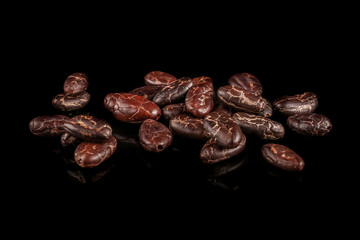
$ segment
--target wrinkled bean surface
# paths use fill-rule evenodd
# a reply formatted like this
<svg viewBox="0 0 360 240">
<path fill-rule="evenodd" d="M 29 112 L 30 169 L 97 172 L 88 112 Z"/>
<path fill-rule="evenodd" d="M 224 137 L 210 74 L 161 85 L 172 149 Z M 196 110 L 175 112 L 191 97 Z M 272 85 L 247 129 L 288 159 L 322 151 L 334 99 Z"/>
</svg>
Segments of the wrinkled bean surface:
<svg viewBox="0 0 360 240">
<path fill-rule="evenodd" d="M 237 112 L 232 115 L 232 117 L 242 129 L 244 133 L 249 134 L 254 133 L 262 139 L 271 140 L 275 140 L 283 138 L 285 133 L 285 130 L 282 124 L 278 122 L 262 116 L 258 115 L 251 114 L 243 112 Z"/>
<path fill-rule="evenodd" d="M 262 155 L 266 161 L 275 166 L 281 169 L 288 171 L 298 171 L 296 172 L 302 171 L 305 165 L 304 160 L 295 152 L 291 149 L 283 145 L 271 143 L 267 144 L 264 144 L 261 149 L 262 153 Z"/>
<path fill-rule="evenodd" d="M 228 84 L 232 86 L 237 86 L 251 92 L 252 93 L 257 96 L 259 96 L 262 94 L 263 90 L 263 88 L 258 78 L 257 79 L 254 75 L 247 73 L 237 73 L 228 79 Z"/>
<path fill-rule="evenodd" d="M 97 166 L 102 163 L 112 155 L 115 151 L 117 146 L 117 142 L 115 138 L 116 137 L 111 136 L 107 141 L 101 143 L 89 142 L 84 141 L 77 146 L 74 153 L 75 162 L 81 167 L 84 168 L 92 168 Z"/>
<path fill-rule="evenodd" d="M 314 112 L 318 105 L 318 100 L 316 94 L 312 92 L 305 92 L 305 93 L 293 95 L 294 96 L 289 96 L 285 95 L 276 99 L 273 103 L 273 105 L 274 109 L 288 116 L 290 115 L 304 113 L 310 113 Z"/>
<path fill-rule="evenodd" d="M 114 117 L 119 120 L 124 122 L 135 123 L 140 123 L 147 119 L 153 119 L 158 120 L 161 114 L 161 109 L 153 102 L 144 97 L 133 94 L 127 93 L 108 93 L 104 99 L 104 107 L 111 112 L 112 112 Z"/>
<path fill-rule="evenodd" d="M 174 76 L 168 73 L 161 71 L 152 71 L 145 75 L 144 79 L 146 85 L 167 85 L 177 80 L 178 79 Z"/>
<path fill-rule="evenodd" d="M 287 124 L 289 128 L 298 133 L 302 135 L 315 136 L 323 136 L 327 134 L 331 131 L 332 127 L 332 124 L 330 120 L 325 116 L 321 114 L 313 113 L 310 113 L 306 114 L 297 114 L 289 116 L 287 120 Z"/>
<path fill-rule="evenodd" d="M 66 94 L 73 95 L 81 93 L 87 89 L 89 84 L 87 75 L 83 73 L 74 73 L 70 75 L 69 75 L 65 81 L 64 84 L 64 91 Z"/>
<path fill-rule="evenodd" d="M 164 86 L 162 90 L 154 96 L 153 101 L 155 103 L 160 106 L 164 106 L 170 104 L 175 103 L 185 96 L 187 92 L 192 86 L 192 80 L 189 78 L 184 77 L 173 82 L 168 85 Z"/>
<path fill-rule="evenodd" d="M 200 153 L 200 158 L 202 162 L 207 164 L 211 164 L 225 160 L 230 158 L 242 152 L 244 149 L 246 145 L 246 137 L 242 132 L 241 134 L 241 139 L 240 143 L 236 146 L 232 148 L 228 148 L 219 146 L 215 140 L 214 138 L 209 139 L 205 144 L 201 150 Z"/>
<path fill-rule="evenodd" d="M 232 119 L 231 115 L 224 111 L 214 111 L 204 117 L 204 128 L 207 134 L 212 138 L 214 138 L 218 145 L 222 147 L 229 148 L 233 148 L 237 146 L 241 140 L 241 138 L 243 135 L 240 126 Z"/>
<path fill-rule="evenodd" d="M 245 111 L 251 113 L 259 114 L 266 117 L 270 117 L 272 114 L 272 106 L 270 102 L 261 96 L 257 96 L 250 92 L 237 86 L 233 86 L 227 85 L 228 86 L 223 86 L 218 89 L 217 94 L 218 97 L 221 101 L 237 111 Z"/>
<path fill-rule="evenodd" d="M 59 94 L 54 97 L 52 101 L 52 105 L 56 108 L 63 111 L 68 111 L 77 110 L 82 108 L 86 106 L 90 100 L 90 95 L 88 92 L 84 91 L 75 95 L 63 94 Z"/>
<path fill-rule="evenodd" d="M 173 136 L 171 132 L 166 126 L 159 122 L 155 120 L 151 119 L 146 119 L 141 125 L 139 131 L 139 137 L 140 143 L 142 146 L 146 151 L 155 152 L 159 152 L 163 151 L 169 146 L 170 146 L 173 140 Z"/>
</svg>

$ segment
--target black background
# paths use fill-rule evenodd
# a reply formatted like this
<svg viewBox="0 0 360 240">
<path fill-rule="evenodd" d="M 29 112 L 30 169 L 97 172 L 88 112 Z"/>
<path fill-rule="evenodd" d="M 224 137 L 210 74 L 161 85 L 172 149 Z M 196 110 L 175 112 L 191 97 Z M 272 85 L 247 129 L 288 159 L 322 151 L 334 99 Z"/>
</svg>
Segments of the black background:
<svg viewBox="0 0 360 240">
<path fill-rule="evenodd" d="M 286 25 L 283 18 L 249 24 L 253 18 L 242 21 L 235 16 L 222 19 L 212 12 L 200 14 L 186 11 L 186 14 L 149 14 L 137 21 L 137 15 L 130 17 L 108 17 L 100 21 L 87 19 L 87 14 L 64 26 L 54 21 L 45 26 L 44 19 L 25 22 L 16 40 L 20 41 L 8 61 L 16 70 L 8 71 L 15 75 L 10 81 L 15 89 L 21 88 L 17 104 L 21 107 L 20 117 L 13 121 L 19 126 L 20 131 L 12 146 L 16 146 L 3 183 L 11 190 L 9 196 L 21 196 L 14 199 L 24 199 L 20 205 L 28 217 L 38 213 L 43 210 L 53 216 L 52 212 L 81 217 L 83 213 L 99 214 L 130 211 L 124 218 L 132 217 L 132 221 L 153 222 L 152 217 L 159 215 L 163 220 L 186 216 L 187 221 L 195 221 L 200 216 L 212 222 L 217 220 L 228 221 L 226 214 L 233 213 L 238 218 L 247 211 L 251 217 L 279 215 L 297 219 L 303 217 L 309 221 L 345 212 L 346 205 L 333 200 L 340 196 L 347 201 L 348 190 L 352 184 L 350 171 L 351 159 L 343 154 L 344 150 L 340 145 L 343 141 L 339 102 L 335 96 L 339 96 L 340 85 L 332 83 L 344 77 L 341 68 L 343 45 L 339 48 L 338 41 L 333 37 L 342 33 L 332 19 L 327 22 L 316 18 L 313 12 L 307 22 L 294 18 Z M 77 113 L 87 113 L 107 120 L 117 133 L 125 133 L 136 139 L 138 125 L 126 124 L 117 121 L 103 108 L 102 101 L 106 94 L 112 92 L 125 92 L 143 85 L 145 74 L 154 70 L 165 71 L 178 77 L 207 75 L 213 79 L 216 88 L 227 84 L 227 79 L 235 73 L 248 72 L 258 77 L 264 88 L 263 96 L 272 103 L 277 97 L 311 91 L 317 94 L 319 101 L 317 112 L 328 116 L 334 125 L 332 131 L 325 137 L 307 137 L 294 134 L 286 125 L 286 118 L 275 111 L 272 118 L 284 124 L 286 131 L 285 138 L 276 142 L 289 146 L 305 159 L 305 167 L 303 173 L 287 173 L 271 167 L 261 158 L 260 149 L 263 144 L 268 142 L 249 135 L 245 151 L 230 160 L 228 164 L 244 163 L 233 171 L 214 179 L 218 173 L 215 166 L 206 166 L 200 162 L 199 153 L 203 143 L 175 137 L 174 145 L 160 154 L 147 153 L 141 147 L 119 142 L 119 148 L 110 160 L 112 169 L 97 182 L 81 183 L 68 174 L 69 166 L 63 158 L 72 156 L 73 149 L 61 147 L 58 139 L 46 139 L 33 136 L 29 131 L 28 124 L 31 119 L 39 115 L 62 114 L 51 105 L 52 98 L 63 91 L 63 82 L 70 73 L 85 72 L 89 78 L 90 104 Z M 85 171 L 86 176 L 93 176 L 97 171 Z M 217 167 L 226 167 L 225 163 Z"/>
</svg>

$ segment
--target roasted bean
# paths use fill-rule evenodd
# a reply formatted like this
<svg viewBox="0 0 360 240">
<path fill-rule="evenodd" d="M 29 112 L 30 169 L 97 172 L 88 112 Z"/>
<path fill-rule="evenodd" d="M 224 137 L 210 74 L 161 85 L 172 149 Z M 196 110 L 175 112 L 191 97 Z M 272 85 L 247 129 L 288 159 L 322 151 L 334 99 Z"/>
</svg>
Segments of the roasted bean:
<svg viewBox="0 0 360 240">
<path fill-rule="evenodd" d="M 304 113 L 311 113 L 315 111 L 318 105 L 318 100 L 316 94 L 312 92 L 304 92 L 304 93 L 291 96 L 289 96 L 285 95 L 276 99 L 273 103 L 273 105 L 274 109 L 288 116 L 290 115 Z"/>
<path fill-rule="evenodd" d="M 161 114 L 161 109 L 153 102 L 149 100 L 144 97 L 133 94 L 127 93 L 108 93 L 104 99 L 104 107 L 111 112 L 112 112 L 114 117 L 119 120 L 124 122 L 135 123 L 140 123 L 147 119 L 153 119 L 158 120 Z"/>
<path fill-rule="evenodd" d="M 174 76 L 168 73 L 160 71 L 152 71 L 145 75 L 144 79 L 146 85 L 167 85 L 175 81 L 176 81 L 177 78 Z"/>
<path fill-rule="evenodd" d="M 44 116 L 40 116 L 32 119 L 29 124 L 30 132 L 35 135 L 38 136 L 50 137 L 57 136 L 61 136 L 65 131 L 64 124 L 70 121 L 70 120 L 71 119 L 66 116 L 62 115 L 48 115 Z"/>
<path fill-rule="evenodd" d="M 213 83 L 212 79 L 208 76 L 199 76 L 201 77 L 197 77 L 192 79 L 193 85 L 194 86 L 200 84 L 206 83 L 209 84 L 210 87 L 213 88 Z"/>
<path fill-rule="evenodd" d="M 186 103 L 175 103 L 177 104 L 172 104 L 166 105 L 166 106 L 162 108 L 162 115 L 166 121 L 171 121 L 169 120 L 177 116 L 186 111 L 185 104 Z"/>
<path fill-rule="evenodd" d="M 221 101 L 237 111 L 245 111 L 251 113 L 259 114 L 266 117 L 270 117 L 272 114 L 272 107 L 270 102 L 261 96 L 257 96 L 250 92 L 237 86 L 232 86 L 229 85 L 218 88 L 217 95 Z"/>
<path fill-rule="evenodd" d="M 52 101 L 52 104 L 54 107 L 63 111 L 68 111 L 77 110 L 82 108 L 86 106 L 90 100 L 90 95 L 88 92 L 84 91 L 75 95 L 63 94 L 59 94 L 54 97 Z"/>
<path fill-rule="evenodd" d="M 198 83 L 190 88 L 186 95 L 185 102 L 186 110 L 191 113 L 195 116 L 199 117 L 203 117 L 212 111 L 212 110 L 214 106 L 214 96 L 215 94 L 213 89 L 212 84 L 210 84 L 205 82 L 203 83 Z"/>
<path fill-rule="evenodd" d="M 112 129 L 110 125 L 105 121 L 101 119 L 97 118 L 93 116 L 81 115 L 77 115 L 68 121 L 64 123 L 64 128 L 66 132 L 75 137 L 81 139 L 89 141 L 99 142 L 106 141 L 112 136 Z"/>
<path fill-rule="evenodd" d="M 154 85 L 150 85 L 148 86 L 144 86 L 136 88 L 130 91 L 129 93 L 145 97 L 146 98 L 151 101 L 155 95 L 159 92 L 160 92 L 163 87 L 163 86 Z"/>
<path fill-rule="evenodd" d="M 241 88 L 251 92 L 252 93 L 256 96 L 260 96 L 262 94 L 263 90 L 263 88 L 258 78 L 257 78 L 251 74 L 247 73 L 237 73 L 228 79 L 228 84 L 232 86 L 237 86 Z"/>
<path fill-rule="evenodd" d="M 170 146 L 173 140 L 173 136 L 171 132 L 166 126 L 159 122 L 155 120 L 151 119 L 146 119 L 141 125 L 139 131 L 139 137 L 140 143 L 142 146 L 146 151 L 155 152 L 159 152 L 163 151 L 169 146 Z"/>
<path fill-rule="evenodd" d="M 298 133 L 302 135 L 315 136 L 323 136 L 327 134 L 331 131 L 332 127 L 332 124 L 330 120 L 325 116 L 321 114 L 313 113 L 310 113 L 306 114 L 298 114 L 292 115 L 287 118 L 287 124 L 289 128 Z"/>
<path fill-rule="evenodd" d="M 176 135 L 182 136 L 188 138 L 202 140 L 206 140 L 210 137 L 206 135 L 204 128 L 204 119 L 195 117 L 188 114 L 181 114 L 169 120 L 169 127 L 172 132 Z"/>
<path fill-rule="evenodd" d="M 210 138 L 205 144 L 201 150 L 200 153 L 200 158 L 202 162 L 207 164 L 211 164 L 225 160 L 230 158 L 242 152 L 244 149 L 246 145 L 246 137 L 242 132 L 240 140 L 241 139 L 240 143 L 236 146 L 232 148 L 228 148 L 219 146 L 215 140 L 214 138 Z"/>
<path fill-rule="evenodd" d="M 65 94 L 75 95 L 83 92 L 87 89 L 89 84 L 87 75 L 83 73 L 74 73 L 70 75 L 69 75 L 65 81 L 64 84 L 64 90 Z"/>
<path fill-rule="evenodd" d="M 168 85 L 164 86 L 162 90 L 154 96 L 153 101 L 153 102 L 162 107 L 163 106 L 170 104 L 175 103 L 185 96 L 187 92 L 192 86 L 192 80 L 189 78 L 185 77 L 172 82 Z"/>
<path fill-rule="evenodd" d="M 80 167 L 85 168 L 92 168 L 97 166 L 103 162 L 111 156 L 115 151 L 117 146 L 117 142 L 115 138 L 116 137 L 111 136 L 106 142 L 98 143 L 91 142 L 87 142 L 85 141 L 81 143 L 76 147 L 74 155 L 75 161 Z"/>
<path fill-rule="evenodd" d="M 305 165 L 304 160 L 296 153 L 291 149 L 283 145 L 271 143 L 267 143 L 269 144 L 264 144 L 261 149 L 262 153 L 262 155 L 266 161 L 275 166 L 281 169 L 288 171 L 302 171 Z"/>
<path fill-rule="evenodd" d="M 240 127 L 232 118 L 230 114 L 224 111 L 213 111 L 205 116 L 204 121 L 204 128 L 207 134 L 212 138 L 214 138 L 214 141 L 220 146 L 226 148 L 233 148 L 237 146 L 240 142 L 243 135 Z"/>
<path fill-rule="evenodd" d="M 239 125 L 245 134 L 249 134 L 253 133 L 257 135 L 262 139 L 275 140 L 283 138 L 285 133 L 285 130 L 282 124 L 278 122 L 262 116 L 258 115 L 251 114 L 243 112 L 237 112 L 232 115 L 232 117 Z"/>
</svg>

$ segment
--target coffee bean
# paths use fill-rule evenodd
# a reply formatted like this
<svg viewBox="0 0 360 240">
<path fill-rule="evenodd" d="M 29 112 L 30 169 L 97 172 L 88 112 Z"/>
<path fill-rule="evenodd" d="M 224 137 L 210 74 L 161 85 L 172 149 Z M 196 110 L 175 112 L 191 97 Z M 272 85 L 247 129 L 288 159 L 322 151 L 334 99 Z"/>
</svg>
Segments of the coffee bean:
<svg viewBox="0 0 360 240">
<path fill-rule="evenodd" d="M 105 121 L 96 117 L 92 116 L 83 115 L 79 115 L 72 118 L 68 121 L 64 123 L 64 128 L 67 133 L 76 138 L 82 139 L 88 141 L 100 142 L 107 141 L 112 135 L 112 129 L 110 125 Z"/>
<path fill-rule="evenodd" d="M 84 141 L 77 146 L 74 153 L 74 157 L 75 161 L 80 167 L 85 168 L 93 168 L 104 162 L 106 160 L 115 152 L 117 146 L 117 142 L 115 138 L 116 137 L 111 136 L 107 141 L 101 143 L 89 142 Z"/>
<path fill-rule="evenodd" d="M 186 114 L 183 113 L 169 120 L 169 126 L 170 130 L 175 134 L 173 135 L 178 135 L 187 138 L 202 140 L 206 140 L 210 137 L 205 134 L 204 125 L 204 119 L 200 118 Z"/>
<path fill-rule="evenodd" d="M 200 159 L 201 159 L 203 163 L 210 164 L 216 163 L 224 160 L 228 159 L 237 155 L 243 151 L 246 145 L 246 136 L 242 133 L 240 134 L 243 135 L 239 138 L 241 139 L 240 143 L 236 146 L 232 148 L 228 148 L 219 146 L 214 138 L 210 138 L 205 144 L 201 150 L 200 153 Z"/>
<path fill-rule="evenodd" d="M 70 120 L 71 119 L 66 116 L 62 115 L 47 115 L 43 116 L 40 116 L 32 119 L 29 124 L 30 132 L 35 135 L 38 136 L 48 137 L 61 136 L 65 131 L 64 124 L 70 121 Z"/>
<path fill-rule="evenodd" d="M 186 95 L 185 101 L 186 109 L 189 112 L 198 117 L 203 117 L 207 114 L 210 113 L 214 106 L 214 96 L 215 94 L 212 86 L 213 85 L 206 82 L 202 83 L 198 83 L 190 88 Z"/>
<path fill-rule="evenodd" d="M 240 127 L 232 118 L 230 114 L 224 111 L 213 111 L 205 116 L 204 121 L 204 128 L 209 137 L 214 138 L 214 141 L 220 146 L 226 148 L 233 148 L 237 146 L 240 142 L 243 135 Z"/>
<path fill-rule="evenodd" d="M 154 152 L 159 152 L 163 151 L 169 146 L 170 146 L 173 140 L 173 136 L 171 132 L 166 126 L 159 122 L 155 120 L 151 119 L 146 119 L 141 125 L 139 131 L 139 138 L 141 146 L 147 151 Z"/>
<path fill-rule="evenodd" d="M 185 103 L 175 103 L 177 104 L 172 104 L 166 105 L 166 106 L 162 108 L 162 115 L 166 121 L 170 121 L 173 118 L 181 114 L 182 113 L 186 112 Z"/>
<path fill-rule="evenodd" d="M 306 114 L 298 114 L 292 115 L 287 118 L 287 125 L 294 131 L 302 135 L 313 136 L 323 136 L 327 134 L 331 131 L 332 127 L 332 124 L 330 120 L 325 116 L 321 114 L 315 113 L 308 113 Z"/>
<path fill-rule="evenodd" d="M 52 105 L 56 108 L 63 111 L 68 111 L 77 110 L 82 108 L 86 106 L 90 100 L 90 95 L 88 92 L 84 91 L 82 92 L 74 95 L 64 94 L 59 94 L 54 97 L 52 101 Z"/>
<path fill-rule="evenodd" d="M 65 94 L 74 95 L 84 92 L 88 87 L 89 84 L 87 75 L 84 73 L 74 73 L 70 75 L 69 75 L 65 81 L 64 84 L 64 92 Z"/>
<path fill-rule="evenodd" d="M 247 73 L 238 73 L 236 74 L 235 74 L 228 79 L 228 84 L 232 86 L 237 86 L 248 91 L 252 93 L 256 96 L 260 96 L 262 94 L 263 90 L 263 88 L 258 78 L 257 78 L 251 74 Z"/>
<path fill-rule="evenodd" d="M 174 76 L 168 73 L 160 71 L 152 71 L 145 75 L 144 79 L 146 85 L 167 85 L 177 80 L 178 79 Z"/>
<path fill-rule="evenodd" d="M 170 104 L 175 103 L 185 96 L 187 92 L 192 86 L 192 80 L 189 78 L 186 77 L 182 78 L 172 82 L 168 85 L 164 86 L 162 90 L 154 96 L 153 101 L 155 103 L 159 106 L 164 106 Z"/>
<path fill-rule="evenodd" d="M 151 101 L 155 95 L 159 92 L 160 92 L 163 87 L 163 86 L 154 85 L 144 86 L 136 88 L 130 91 L 129 93 L 141 96 L 146 98 Z"/>
<path fill-rule="evenodd" d="M 272 114 L 272 107 L 270 102 L 263 97 L 254 95 L 252 92 L 248 91 L 237 86 L 233 86 L 227 85 L 228 86 L 223 86 L 218 89 L 217 94 L 218 98 L 224 103 L 230 107 L 238 111 L 243 111 L 256 114 L 259 114 L 266 117 L 270 117 Z"/>
<path fill-rule="evenodd" d="M 251 134 L 253 133 L 257 135 L 262 139 L 275 140 L 283 138 L 285 133 L 285 130 L 282 124 L 278 122 L 262 116 L 258 115 L 251 114 L 243 112 L 237 112 L 232 115 L 232 117 L 239 125 L 245 134 Z"/>
<path fill-rule="evenodd" d="M 262 155 L 266 161 L 275 166 L 281 169 L 288 171 L 302 171 L 305 165 L 304 160 L 296 153 L 291 149 L 283 145 L 271 143 L 267 143 L 269 144 L 264 144 L 261 149 L 262 153 Z"/>
<path fill-rule="evenodd" d="M 274 109 L 288 116 L 290 115 L 304 113 L 311 113 L 315 111 L 318 105 L 318 100 L 316 94 L 312 92 L 305 92 L 301 94 L 292 95 L 292 96 L 285 95 L 276 99 L 273 103 L 273 105 Z"/>
<path fill-rule="evenodd" d="M 140 123 L 147 119 L 153 119 L 158 120 L 161 114 L 161 109 L 153 102 L 149 100 L 144 97 L 133 94 L 127 93 L 108 93 L 104 99 L 104 107 L 111 112 L 112 112 L 114 117 L 119 120 L 124 122 L 135 123 Z"/>
</svg>

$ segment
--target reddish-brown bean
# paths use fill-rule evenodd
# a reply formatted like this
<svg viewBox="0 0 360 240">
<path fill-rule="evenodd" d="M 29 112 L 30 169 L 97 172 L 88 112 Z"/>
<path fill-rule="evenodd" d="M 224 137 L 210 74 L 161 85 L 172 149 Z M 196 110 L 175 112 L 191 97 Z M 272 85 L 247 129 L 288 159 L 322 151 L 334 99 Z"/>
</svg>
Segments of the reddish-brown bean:
<svg viewBox="0 0 360 240">
<path fill-rule="evenodd" d="M 161 152 L 165 150 L 166 148 L 170 146 L 173 140 L 173 136 L 171 132 L 166 126 L 159 122 L 155 120 L 151 119 L 146 119 L 141 125 L 139 131 L 139 140 L 141 145 L 146 151 L 155 152 Z"/>
<path fill-rule="evenodd" d="M 133 94 L 127 93 L 108 93 L 104 99 L 104 107 L 111 112 L 112 112 L 114 117 L 119 120 L 124 122 L 135 123 L 140 123 L 147 119 L 153 119 L 158 120 L 161 114 L 161 109 L 153 102 L 144 97 Z"/>
<path fill-rule="evenodd" d="M 67 94 L 73 95 L 81 93 L 87 89 L 89 84 L 87 75 L 84 73 L 74 73 L 70 75 L 69 75 L 65 81 L 64 84 L 64 92 Z"/>
<path fill-rule="evenodd" d="M 153 102 L 162 107 L 163 106 L 170 104 L 175 103 L 185 96 L 187 92 L 192 86 L 192 80 L 189 78 L 185 77 L 177 80 L 173 82 L 168 85 L 164 86 L 162 90 L 154 96 L 153 101 Z"/>
<path fill-rule="evenodd" d="M 206 82 L 202 83 L 198 83 L 190 88 L 186 95 L 185 100 L 185 102 L 186 110 L 191 113 L 195 116 L 199 117 L 203 117 L 212 111 L 212 110 L 214 106 L 214 96 L 215 94 L 212 86 L 213 85 Z"/>
<path fill-rule="evenodd" d="M 175 81 L 176 81 L 177 78 L 174 76 L 168 73 L 161 71 L 152 71 L 145 75 L 144 79 L 146 85 L 167 85 Z"/>
<path fill-rule="evenodd" d="M 52 101 L 52 105 L 56 108 L 63 111 L 71 111 L 80 109 L 86 106 L 90 100 L 90 95 L 88 92 L 84 91 L 82 92 L 74 95 L 64 94 L 59 94 L 54 97 Z"/>
</svg>

